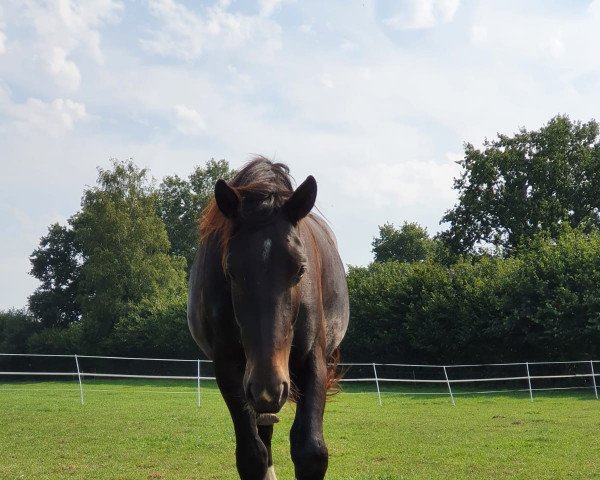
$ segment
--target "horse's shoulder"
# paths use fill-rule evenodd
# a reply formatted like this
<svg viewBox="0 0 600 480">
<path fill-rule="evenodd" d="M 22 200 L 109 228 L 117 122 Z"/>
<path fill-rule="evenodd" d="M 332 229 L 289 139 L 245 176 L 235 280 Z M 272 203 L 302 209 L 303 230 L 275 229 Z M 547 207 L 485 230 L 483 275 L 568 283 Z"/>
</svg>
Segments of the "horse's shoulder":
<svg viewBox="0 0 600 480">
<path fill-rule="evenodd" d="M 338 247 L 337 240 L 333 231 L 330 227 L 326 220 L 317 214 L 311 213 L 306 218 L 310 229 L 313 234 L 321 239 L 326 240 L 336 251 Z"/>
</svg>

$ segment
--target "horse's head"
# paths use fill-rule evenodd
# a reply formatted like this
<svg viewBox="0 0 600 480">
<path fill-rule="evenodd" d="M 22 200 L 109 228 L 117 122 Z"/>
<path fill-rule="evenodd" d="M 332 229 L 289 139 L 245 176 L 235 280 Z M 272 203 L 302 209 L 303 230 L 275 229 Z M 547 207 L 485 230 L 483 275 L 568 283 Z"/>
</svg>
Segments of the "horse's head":
<svg viewBox="0 0 600 480">
<path fill-rule="evenodd" d="M 241 197 L 237 190 L 220 179 L 215 186 L 215 197 L 219 210 L 234 223 L 233 234 L 227 244 L 223 263 L 230 285 L 233 306 L 246 358 L 244 385 L 247 401 L 259 413 L 277 413 L 288 398 L 290 388 L 289 359 L 293 339 L 294 323 L 299 313 L 302 288 L 307 281 L 308 261 L 306 247 L 299 235 L 298 224 L 311 210 L 316 200 L 317 186 L 315 179 L 310 175 L 282 204 L 273 206 L 273 199 L 268 196 L 260 198 Z M 267 204 L 269 215 L 263 214 Z"/>
</svg>

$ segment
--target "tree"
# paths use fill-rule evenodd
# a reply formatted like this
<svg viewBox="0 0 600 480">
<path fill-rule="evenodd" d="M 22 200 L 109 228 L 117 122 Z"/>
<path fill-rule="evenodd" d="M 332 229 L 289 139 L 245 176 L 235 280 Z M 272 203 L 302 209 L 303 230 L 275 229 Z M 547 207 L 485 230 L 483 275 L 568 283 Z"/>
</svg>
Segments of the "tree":
<svg viewBox="0 0 600 480">
<path fill-rule="evenodd" d="M 415 223 L 404 222 L 403 226 L 397 230 L 392 223 L 387 223 L 379 227 L 379 237 L 375 238 L 372 243 L 372 251 L 374 254 L 376 262 L 382 262 L 392 260 L 408 262 L 422 261 L 430 257 L 434 251 L 434 242 L 429 236 L 426 229 Z"/>
<path fill-rule="evenodd" d="M 172 358 L 184 358 L 197 357 L 199 353 L 198 347 L 190 335 L 187 323 L 187 299 L 183 291 L 180 297 L 159 308 L 153 308 L 147 311 L 143 308 L 132 311 L 128 317 L 117 322 L 111 342 L 113 350 L 118 351 L 119 355 L 148 356 Z"/>
<path fill-rule="evenodd" d="M 600 352 L 600 292 L 598 288 L 600 281 L 600 232 L 585 233 L 582 228 L 574 229 L 565 223 L 555 239 L 546 233 L 537 234 L 518 257 L 522 261 L 518 276 L 510 283 L 515 286 L 510 297 L 514 308 L 503 316 L 516 337 L 527 338 L 528 342 L 527 353 L 543 352 L 547 358 L 567 360 L 574 358 L 595 358 Z"/>
<path fill-rule="evenodd" d="M 441 222 L 450 222 L 450 228 L 440 236 L 451 250 L 457 253 L 472 253 L 481 248 L 490 247 L 493 252 L 511 254 L 525 241 L 541 231 L 546 231 L 554 238 L 559 234 L 563 223 L 576 227 L 581 226 L 588 230 L 600 226 L 600 149 L 599 126 L 595 120 L 584 123 L 571 121 L 568 117 L 559 115 L 552 119 L 538 131 L 528 131 L 524 128 L 512 137 L 499 134 L 496 140 L 484 142 L 484 150 L 479 150 L 469 143 L 465 144 L 465 156 L 459 163 L 463 169 L 461 176 L 453 182 L 459 196 L 459 203 L 444 215 Z"/>
<path fill-rule="evenodd" d="M 197 230 L 197 221 L 201 212 L 205 208 L 213 194 L 215 182 L 219 179 L 230 180 L 236 172 L 230 168 L 226 160 L 216 161 L 212 159 L 203 167 L 197 166 L 186 181 L 177 175 L 165 177 L 159 186 L 158 195 L 158 212 L 164 223 L 171 244 L 170 253 L 187 259 L 188 272 L 192 265 L 199 241 Z"/>
<path fill-rule="evenodd" d="M 7 353 L 22 353 L 26 351 L 28 339 L 40 328 L 40 324 L 36 321 L 30 313 L 24 310 L 18 310 L 12 309 L 5 311 L 0 311 L 0 352 Z"/>
<path fill-rule="evenodd" d="M 406 293 L 408 279 L 411 275 L 412 265 L 403 262 L 389 261 L 387 262 L 374 262 L 367 267 L 356 267 L 350 266 L 347 277 L 350 303 L 350 319 L 346 336 L 342 345 L 344 357 L 366 362 L 379 361 L 395 361 L 402 359 L 414 358 L 410 345 L 406 340 L 404 323 L 407 312 L 406 301 L 409 297 Z"/>
<path fill-rule="evenodd" d="M 76 240 L 81 246 L 83 261 L 80 284 L 83 321 L 83 336 L 90 349 L 106 340 L 111 333 L 116 323 L 131 316 L 138 308 L 147 311 L 163 308 L 185 291 L 185 263 L 182 257 L 172 257 L 168 254 L 170 246 L 164 224 L 156 212 L 157 196 L 145 169 L 140 169 L 131 161 L 113 161 L 113 168 L 109 170 L 99 169 L 98 185 L 84 192 L 81 211 L 72 218 Z"/>
<path fill-rule="evenodd" d="M 84 190 L 81 210 L 70 218 L 68 226 L 52 225 L 31 256 L 32 274 L 42 283 L 29 299 L 31 316 L 36 327 L 30 331 L 26 322 L 18 323 L 30 334 L 26 342 L 27 350 L 37 352 L 92 351 L 96 350 L 148 354 L 155 352 L 185 354 L 193 347 L 185 323 L 185 275 L 186 259 L 191 266 L 197 245 L 196 219 L 210 198 L 217 178 L 231 178 L 232 173 L 227 162 L 210 160 L 204 167 L 196 167 L 187 181 L 175 176 L 165 178 L 158 190 L 145 169 L 140 169 L 131 161 L 114 161 L 110 170 L 99 169 L 97 186 Z"/>
<path fill-rule="evenodd" d="M 55 223 L 49 227 L 48 234 L 41 239 L 39 247 L 31 254 L 30 259 L 32 267 L 30 273 L 42 283 L 29 298 L 29 309 L 43 327 L 64 327 L 78 320 L 80 316 L 80 310 L 77 298 L 81 268 L 81 250 L 75 239 L 75 234 L 72 229 Z"/>
</svg>

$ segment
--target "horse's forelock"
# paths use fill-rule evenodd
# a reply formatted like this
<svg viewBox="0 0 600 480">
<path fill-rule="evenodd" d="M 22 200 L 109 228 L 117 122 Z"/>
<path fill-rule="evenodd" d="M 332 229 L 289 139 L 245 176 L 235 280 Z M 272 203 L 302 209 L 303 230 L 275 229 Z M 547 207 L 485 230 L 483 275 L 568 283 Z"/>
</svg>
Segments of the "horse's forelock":
<svg viewBox="0 0 600 480">
<path fill-rule="evenodd" d="M 293 189 L 288 166 L 282 163 L 275 163 L 262 156 L 257 156 L 249 162 L 238 172 L 230 183 L 231 187 L 248 187 L 254 185 L 269 185 L 278 191 L 287 191 L 291 192 Z"/>
<path fill-rule="evenodd" d="M 253 159 L 240 170 L 229 184 L 239 195 L 242 200 L 242 205 L 240 215 L 244 217 L 251 217 L 258 222 L 267 220 L 278 210 L 293 193 L 293 189 L 288 166 L 282 163 L 274 163 L 264 157 L 260 156 Z M 200 242 L 206 242 L 210 236 L 217 239 L 222 259 L 222 264 L 224 271 L 226 266 L 226 257 L 229 241 L 233 233 L 234 225 L 233 221 L 224 216 L 213 197 L 202 214 L 199 226 Z"/>
</svg>

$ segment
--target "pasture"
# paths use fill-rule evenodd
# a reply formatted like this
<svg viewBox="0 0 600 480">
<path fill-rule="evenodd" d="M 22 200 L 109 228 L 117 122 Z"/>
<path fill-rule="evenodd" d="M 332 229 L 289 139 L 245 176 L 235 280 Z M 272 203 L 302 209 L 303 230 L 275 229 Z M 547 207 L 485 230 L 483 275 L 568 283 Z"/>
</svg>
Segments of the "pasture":
<svg viewBox="0 0 600 480">
<path fill-rule="evenodd" d="M 600 403 L 590 392 L 538 394 L 532 404 L 526 394 L 483 396 L 460 396 L 454 408 L 447 397 L 385 396 L 383 406 L 379 406 L 375 394 L 354 394 L 349 386 L 345 392 L 330 399 L 326 411 L 325 435 L 330 451 L 330 465 L 327 478 L 343 480 L 440 479 L 583 479 L 600 478 Z M 90 381 L 85 384 L 85 406 L 79 405 L 79 389 L 73 382 L 7 382 L 0 385 L 0 479 L 202 479 L 235 479 L 233 428 L 222 399 L 214 385 L 203 385 L 200 408 L 196 404 L 196 392 L 192 382 Z M 274 454 L 276 470 L 281 480 L 293 478 L 289 449 L 288 433 L 295 407 L 289 404 L 284 407 L 274 434 Z"/>
</svg>

